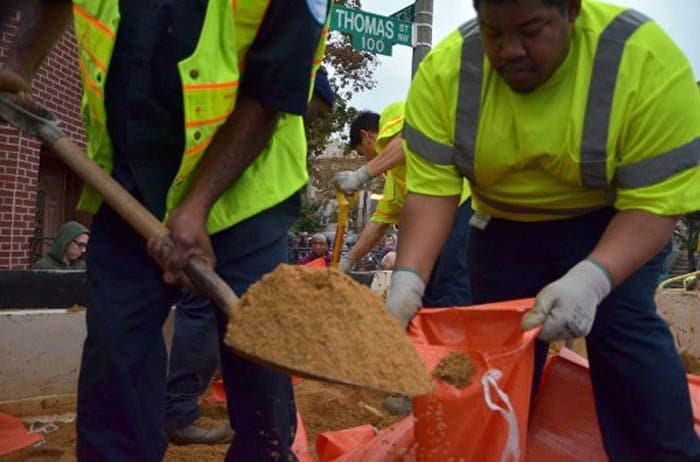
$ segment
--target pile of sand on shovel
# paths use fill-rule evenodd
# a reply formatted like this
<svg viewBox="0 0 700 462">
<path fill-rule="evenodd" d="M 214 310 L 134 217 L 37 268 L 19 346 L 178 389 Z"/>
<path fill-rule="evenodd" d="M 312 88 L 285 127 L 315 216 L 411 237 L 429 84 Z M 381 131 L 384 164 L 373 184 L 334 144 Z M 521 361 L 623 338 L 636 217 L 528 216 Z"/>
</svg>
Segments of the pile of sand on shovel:
<svg viewBox="0 0 700 462">
<path fill-rule="evenodd" d="M 239 352 L 243 351 L 255 358 L 262 358 L 282 371 L 293 370 L 297 375 L 328 380 L 411 396 L 428 393 L 433 386 L 429 375 L 405 332 L 386 310 L 380 297 L 337 270 L 310 268 L 299 266 L 281 265 L 251 286 L 232 310 L 225 339 L 226 344 Z"/>
</svg>

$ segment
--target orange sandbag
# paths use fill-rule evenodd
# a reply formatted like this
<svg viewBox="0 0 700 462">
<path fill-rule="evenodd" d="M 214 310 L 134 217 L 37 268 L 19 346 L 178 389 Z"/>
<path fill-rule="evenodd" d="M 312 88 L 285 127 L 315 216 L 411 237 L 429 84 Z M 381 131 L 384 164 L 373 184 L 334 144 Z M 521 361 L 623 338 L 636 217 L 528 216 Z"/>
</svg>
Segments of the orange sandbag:
<svg viewBox="0 0 700 462">
<path fill-rule="evenodd" d="M 226 392 L 223 383 L 223 379 L 217 379 L 211 383 L 209 388 L 210 394 L 204 399 L 210 403 L 223 403 L 227 401 Z"/>
<path fill-rule="evenodd" d="M 318 435 L 315 444 L 317 451 L 319 462 L 330 462 L 353 449 L 366 443 L 373 439 L 377 434 L 374 427 L 369 424 L 360 426 L 331 432 L 325 432 Z"/>
<path fill-rule="evenodd" d="M 700 434 L 700 376 L 687 374 L 689 389 L 691 400 L 691 404 L 693 412 L 695 424 L 695 428 L 696 432 Z"/>
<path fill-rule="evenodd" d="M 310 267 L 325 268 L 326 266 L 326 262 L 324 257 L 320 257 L 304 264 L 303 266 Z"/>
<path fill-rule="evenodd" d="M 19 418 L 0 412 L 0 456 L 32 446 L 43 439 L 41 435 L 27 431 L 23 423 Z"/>
<path fill-rule="evenodd" d="M 319 457 L 319 462 L 411 462 L 415 461 L 416 442 L 414 432 L 414 418 L 410 416 L 381 431 L 374 437 L 362 444 L 351 448 L 352 440 L 348 437 L 343 443 L 347 446 L 343 448 L 339 445 L 335 449 L 348 451 L 339 457 L 332 459 Z M 361 438 L 362 427 L 356 427 L 352 430 L 357 438 Z M 330 433 L 319 435 L 325 438 L 334 438 Z M 334 443 L 338 444 L 342 442 L 336 438 Z"/>
<path fill-rule="evenodd" d="M 588 363 L 584 358 L 569 350 L 563 349 L 559 355 L 551 358 L 544 369 L 540 387 L 533 408 L 527 443 L 527 462 L 604 462 L 608 460 L 603 445 L 596 414 Z M 696 431 L 700 432 L 700 376 L 687 375 Z"/>
<path fill-rule="evenodd" d="M 558 356 L 552 357 L 545 366 L 533 408 L 527 443 L 527 460 L 533 462 L 604 462 L 608 460 L 603 446 L 595 409 L 591 381 L 586 360 L 567 349 L 563 349 Z"/>
<path fill-rule="evenodd" d="M 534 340 L 540 329 L 522 332 L 519 326 L 523 313 L 533 307 L 533 298 L 461 308 L 421 310 L 410 326 L 409 333 L 413 338 L 417 350 L 429 370 L 433 371 L 443 358 L 454 352 L 465 353 L 476 368 L 469 385 L 459 388 L 436 379 L 434 392 L 414 399 L 416 450 L 416 460 L 423 462 L 441 462 L 452 460 L 491 462 L 515 462 L 524 460 L 532 379 L 534 367 Z"/>
<path fill-rule="evenodd" d="M 313 462 L 313 458 L 309 449 L 308 440 L 307 436 L 301 415 L 297 412 L 297 429 L 291 450 L 296 454 L 299 462 Z"/>
</svg>

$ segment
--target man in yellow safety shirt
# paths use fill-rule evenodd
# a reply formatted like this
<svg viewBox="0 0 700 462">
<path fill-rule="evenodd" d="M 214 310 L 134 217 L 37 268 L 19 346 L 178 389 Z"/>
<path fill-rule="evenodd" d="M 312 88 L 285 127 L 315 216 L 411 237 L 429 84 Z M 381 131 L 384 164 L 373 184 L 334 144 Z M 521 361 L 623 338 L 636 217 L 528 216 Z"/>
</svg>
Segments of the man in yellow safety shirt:
<svg viewBox="0 0 700 462">
<path fill-rule="evenodd" d="M 473 0 L 477 17 L 446 37 L 422 62 L 408 94 L 403 135 L 406 149 L 408 194 L 402 218 L 397 268 L 394 272 L 386 307 L 400 319 L 412 316 L 420 305 L 423 289 L 455 215 L 464 176 L 469 180 L 475 210 L 468 250 L 474 302 L 481 303 L 536 296 L 536 306 L 522 320 L 523 330 L 541 326 L 536 352 L 535 390 L 550 340 L 586 337 L 596 408 L 605 448 L 611 461 L 700 461 L 700 441 L 695 433 L 685 373 L 668 326 L 656 312 L 653 295 L 678 215 L 700 209 L 700 98 L 688 60 L 657 24 L 636 11 L 588 0 Z"/>
<path fill-rule="evenodd" d="M 402 209 L 407 194 L 405 156 L 402 144 L 401 132 L 404 122 L 405 102 L 394 102 L 385 107 L 381 115 L 368 111 L 361 112 L 353 121 L 350 128 L 350 146 L 369 162 L 355 171 L 343 171 L 336 174 L 335 181 L 337 187 L 345 193 L 350 194 L 367 186 L 372 178 L 386 173 L 383 194 L 370 221 L 363 229 L 356 243 L 340 260 L 339 269 L 346 273 L 373 248 L 377 245 L 389 226 L 399 224 Z M 472 214 L 468 188 L 465 187 L 460 209 L 451 233 L 445 245 L 427 288 L 423 296 L 423 306 L 431 307 L 460 306 L 470 305 L 472 301 L 466 255 L 466 247 L 469 235 L 469 220 Z M 410 320 L 405 318 L 405 325 Z"/>
<path fill-rule="evenodd" d="M 28 83 L 72 14 L 84 92 L 82 112 L 87 133 L 87 154 L 168 226 L 172 240 L 171 253 L 164 242 L 146 242 L 90 189 L 84 191 L 78 208 L 94 214 L 86 272 L 91 301 L 87 311 L 87 329 L 78 387 L 77 454 L 80 461 L 161 461 L 167 445 L 164 421 L 166 370 L 166 351 L 161 328 L 173 302 L 181 295 L 178 287 L 170 284 L 186 282 L 181 270 L 193 254 L 212 266 L 238 295 L 287 258 L 287 232 L 299 214 L 299 191 L 308 180 L 303 119 L 314 73 L 323 58 L 329 0 L 153 0 L 149 1 L 45 0 L 22 3 L 21 26 L 1 76 L 0 87 L 26 93 Z M 295 436 L 296 414 L 290 377 L 235 355 L 220 342 L 221 368 L 228 399 L 229 415 L 236 436 L 226 456 L 226 461 L 297 461 L 291 447 Z M 224 331 L 226 317 L 218 313 L 218 334 Z M 156 257 L 164 271 L 148 256 Z M 209 302 L 202 310 L 215 310 Z"/>
</svg>

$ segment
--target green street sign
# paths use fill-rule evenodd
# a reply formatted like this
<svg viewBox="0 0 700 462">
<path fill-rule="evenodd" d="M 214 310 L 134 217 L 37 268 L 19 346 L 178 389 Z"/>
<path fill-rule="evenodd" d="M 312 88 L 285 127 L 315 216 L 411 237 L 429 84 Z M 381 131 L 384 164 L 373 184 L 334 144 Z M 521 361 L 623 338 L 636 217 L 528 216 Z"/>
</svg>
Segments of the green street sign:
<svg viewBox="0 0 700 462">
<path fill-rule="evenodd" d="M 398 44 L 413 46 L 413 26 L 410 22 L 373 14 L 358 9 L 348 8 L 334 4 L 331 11 L 331 18 L 330 29 L 353 35 L 353 48 L 378 54 L 391 55 L 392 44 Z"/>
<path fill-rule="evenodd" d="M 402 9 L 397 11 L 389 16 L 399 20 L 411 22 L 415 22 L 415 2 Z"/>
</svg>

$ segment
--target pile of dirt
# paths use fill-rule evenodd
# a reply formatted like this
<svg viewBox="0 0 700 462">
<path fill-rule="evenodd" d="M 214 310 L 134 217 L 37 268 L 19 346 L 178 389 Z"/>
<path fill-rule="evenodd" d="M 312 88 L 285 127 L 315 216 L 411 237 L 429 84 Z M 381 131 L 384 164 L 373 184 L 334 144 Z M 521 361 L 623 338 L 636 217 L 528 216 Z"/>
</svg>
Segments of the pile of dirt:
<svg viewBox="0 0 700 462">
<path fill-rule="evenodd" d="M 302 379 L 295 387 L 295 396 L 298 411 L 302 416 L 312 456 L 316 460 L 315 440 L 320 433 L 370 424 L 379 429 L 386 428 L 404 417 L 389 415 L 382 407 L 382 401 L 387 395 L 381 392 Z M 75 423 L 58 424 L 58 429 L 45 435 L 46 442 L 40 446 L 19 451 L 0 458 L 4 462 L 72 462 L 76 461 L 75 450 Z M 220 445 L 191 445 L 181 446 L 169 445 L 163 462 L 219 462 L 223 460 L 229 444 Z M 223 420 L 228 418 L 226 403 L 212 403 L 202 399 L 200 406 L 202 413 L 198 423 L 205 427 L 219 425 Z"/>
<path fill-rule="evenodd" d="M 476 371 L 476 369 L 469 357 L 464 352 L 453 352 L 443 358 L 433 371 L 432 375 L 437 379 L 459 388 L 463 388 L 471 384 L 471 379 Z"/>
<path fill-rule="evenodd" d="M 431 379 L 404 330 L 385 309 L 382 298 L 337 270 L 310 268 L 302 266 L 282 265 L 251 286 L 232 310 L 225 338 L 226 344 L 253 357 L 264 358 L 274 365 L 309 378 L 327 377 L 342 383 L 364 385 L 371 388 L 412 396 L 428 393 L 432 388 Z"/>
<path fill-rule="evenodd" d="M 303 380 L 295 386 L 295 397 L 297 408 L 302 417 L 312 455 L 316 457 L 315 441 L 320 433 L 350 428 L 370 424 L 380 430 L 390 426 L 405 417 L 391 415 L 383 409 L 382 402 L 388 395 L 384 393 L 360 388 L 319 382 L 311 380 Z"/>
</svg>

